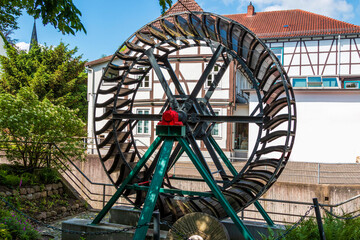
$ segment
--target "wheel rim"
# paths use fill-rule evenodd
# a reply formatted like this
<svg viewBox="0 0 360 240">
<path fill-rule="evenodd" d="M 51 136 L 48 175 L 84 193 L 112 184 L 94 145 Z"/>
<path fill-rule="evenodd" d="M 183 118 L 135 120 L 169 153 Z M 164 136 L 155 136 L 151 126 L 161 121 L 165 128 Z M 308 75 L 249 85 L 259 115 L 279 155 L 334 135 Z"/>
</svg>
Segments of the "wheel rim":
<svg viewBox="0 0 360 240">
<path fill-rule="evenodd" d="M 152 68 L 159 80 L 166 96 L 161 113 L 169 107 L 178 111 L 186 117 L 187 140 L 198 157 L 206 164 L 196 140 L 203 141 L 224 183 L 220 188 L 236 212 L 242 210 L 261 197 L 279 177 L 289 159 L 294 140 L 296 128 L 296 112 L 294 94 L 287 75 L 278 60 L 267 46 L 248 29 L 236 22 L 224 17 L 210 13 L 198 12 L 192 14 L 182 13 L 162 17 L 146 25 L 133 34 L 116 52 L 105 70 L 97 92 L 95 103 L 95 138 L 99 156 L 106 173 L 113 184 L 118 187 L 141 157 L 133 132 L 140 120 L 160 121 L 161 114 L 133 114 L 137 91 Z M 215 120 L 226 122 L 244 122 L 258 124 L 258 136 L 252 152 L 243 168 L 235 173 L 222 164 L 218 152 L 216 153 L 211 133 Z M 248 118 L 225 116 L 216 116 L 210 103 L 211 97 L 226 70 L 232 61 L 254 87 L 258 103 L 256 108 Z M 168 60 L 172 53 L 196 46 L 206 46 L 212 49 L 213 53 L 203 73 L 191 92 L 184 89 Z M 224 219 L 227 215 L 221 208 L 216 199 L 209 198 L 183 197 L 179 200 L 170 194 L 159 194 L 158 207 L 162 217 L 171 216 L 174 220 L 189 212 L 204 212 Z M 202 99 L 198 97 L 209 72 L 220 60 L 222 64 L 220 70 Z M 151 164 L 143 169 L 134 182 L 146 183 L 150 180 L 156 164 Z M 134 204 L 140 206 L 145 198 L 144 192 L 134 192 L 127 190 L 124 195 L 127 196 L 135 194 L 136 200 Z M 177 94 L 172 91 L 162 72 L 166 68 Z M 179 144 L 173 151 L 169 161 L 175 163 L 180 150 Z M 225 173 L 230 171 L 234 176 L 230 177 Z M 171 187 L 170 179 L 166 187 Z M 126 51 L 120 51 L 125 47 Z"/>
</svg>

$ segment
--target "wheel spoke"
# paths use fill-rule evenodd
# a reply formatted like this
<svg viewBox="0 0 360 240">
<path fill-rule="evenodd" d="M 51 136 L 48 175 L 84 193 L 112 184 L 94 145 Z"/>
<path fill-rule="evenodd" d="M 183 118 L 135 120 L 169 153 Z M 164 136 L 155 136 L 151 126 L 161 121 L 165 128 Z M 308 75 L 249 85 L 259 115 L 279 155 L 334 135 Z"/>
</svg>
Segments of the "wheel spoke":
<svg viewBox="0 0 360 240">
<path fill-rule="evenodd" d="M 230 180 L 226 177 L 226 173 L 217 156 L 209 140 L 207 135 L 204 135 L 202 139 L 215 165 L 217 169 L 220 174 L 221 177 L 225 182 Z"/>
<path fill-rule="evenodd" d="M 114 113 L 113 116 L 113 120 L 124 120 L 122 119 L 136 120 L 143 121 L 141 120 L 149 121 L 147 120 L 154 121 L 160 121 L 162 116 L 161 114 L 140 114 L 126 113 L 122 114 Z"/>
<path fill-rule="evenodd" d="M 185 95 L 185 92 L 180 83 L 179 80 L 176 75 L 175 72 L 172 67 L 168 59 L 166 58 L 164 61 L 164 63 L 167 68 L 169 74 L 175 86 L 175 87 L 180 95 Z"/>
<path fill-rule="evenodd" d="M 203 166 L 206 170 L 212 177 L 213 178 L 212 174 L 208 165 L 206 162 L 206 161 L 195 139 L 194 136 L 188 136 L 187 139 L 191 146 L 194 152 L 195 153 L 202 164 Z"/>
<path fill-rule="evenodd" d="M 192 106 L 192 104 L 189 104 L 189 102 L 194 101 L 201 90 L 208 76 L 212 70 L 217 61 L 224 49 L 225 48 L 221 45 L 219 45 L 216 50 L 205 69 L 196 85 L 195 86 L 191 94 L 187 100 L 185 102 L 182 108 L 186 111 L 189 111 Z"/>
<path fill-rule="evenodd" d="M 212 116 L 198 115 L 196 116 L 191 118 L 191 116 L 188 120 L 188 121 L 193 122 L 214 122 L 218 123 L 225 122 L 246 123 L 261 123 L 263 122 L 263 118 L 261 115 L 250 117 L 252 116 L 222 116 L 218 115 Z"/>
<path fill-rule="evenodd" d="M 173 109 L 178 109 L 179 107 L 179 105 L 170 88 L 167 82 L 153 53 L 153 49 L 152 48 L 148 50 L 144 53 L 148 56 L 150 64 L 154 70 L 156 74 L 167 97 L 169 101 L 170 105 Z"/>
<path fill-rule="evenodd" d="M 223 57 L 224 61 L 224 64 L 222 65 L 220 70 L 216 76 L 211 85 L 207 91 L 204 98 L 205 102 L 203 103 L 207 104 L 207 103 L 213 94 L 215 90 L 223 76 L 226 71 L 232 60 L 233 59 L 231 55 L 227 55 L 229 56 L 227 58 Z"/>
</svg>

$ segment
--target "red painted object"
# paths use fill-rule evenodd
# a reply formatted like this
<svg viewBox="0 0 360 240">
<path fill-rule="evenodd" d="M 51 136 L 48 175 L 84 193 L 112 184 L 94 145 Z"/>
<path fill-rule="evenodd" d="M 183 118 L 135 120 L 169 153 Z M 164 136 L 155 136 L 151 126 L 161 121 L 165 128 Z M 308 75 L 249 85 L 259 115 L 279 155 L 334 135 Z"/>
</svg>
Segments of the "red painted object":
<svg viewBox="0 0 360 240">
<path fill-rule="evenodd" d="M 168 109 L 170 110 L 165 111 L 162 116 L 162 121 L 161 121 L 156 125 L 170 125 L 183 126 L 183 124 L 180 120 L 179 122 L 179 117 L 178 113 L 170 108 Z"/>
</svg>

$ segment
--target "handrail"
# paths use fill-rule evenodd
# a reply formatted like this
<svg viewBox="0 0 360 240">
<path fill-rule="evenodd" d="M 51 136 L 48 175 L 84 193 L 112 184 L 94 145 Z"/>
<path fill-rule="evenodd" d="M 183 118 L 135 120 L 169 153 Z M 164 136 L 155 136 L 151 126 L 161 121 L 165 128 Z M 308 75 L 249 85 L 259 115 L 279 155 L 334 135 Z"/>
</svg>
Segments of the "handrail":
<svg viewBox="0 0 360 240">
<path fill-rule="evenodd" d="M 75 167 L 77 171 L 79 171 L 82 176 L 85 177 L 86 180 L 90 183 L 94 185 L 99 185 L 114 186 L 111 184 L 99 183 L 95 183 L 90 180 L 77 166 L 73 163 L 71 159 L 69 159 L 65 153 L 55 144 L 52 146 L 55 146 L 58 150 L 67 160 L 68 161 L 72 164 L 71 165 Z"/>
<path fill-rule="evenodd" d="M 135 139 L 135 142 L 141 142 L 139 143 L 144 144 L 142 145 L 148 148 L 150 147 L 145 143 L 142 141 L 138 139 Z"/>
</svg>

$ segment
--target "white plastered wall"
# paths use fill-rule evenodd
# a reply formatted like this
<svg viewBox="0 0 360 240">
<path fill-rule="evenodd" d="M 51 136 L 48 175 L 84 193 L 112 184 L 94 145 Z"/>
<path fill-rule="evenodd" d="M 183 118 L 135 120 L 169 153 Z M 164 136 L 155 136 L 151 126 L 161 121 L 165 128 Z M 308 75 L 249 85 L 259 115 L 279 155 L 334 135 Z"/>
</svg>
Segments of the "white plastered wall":
<svg viewBox="0 0 360 240">
<path fill-rule="evenodd" d="M 356 163 L 356 157 L 360 156 L 360 91 L 344 91 L 346 90 L 330 91 L 323 90 L 317 91 L 295 90 L 295 94 L 297 113 L 297 128 L 294 147 L 291 154 L 290 161 L 312 162 L 331 163 Z M 252 149 L 258 132 L 258 128 L 254 126 L 249 126 L 249 150 Z M 252 91 L 249 105 L 250 111 L 256 106 L 257 102 L 255 102 L 254 93 Z"/>
</svg>

